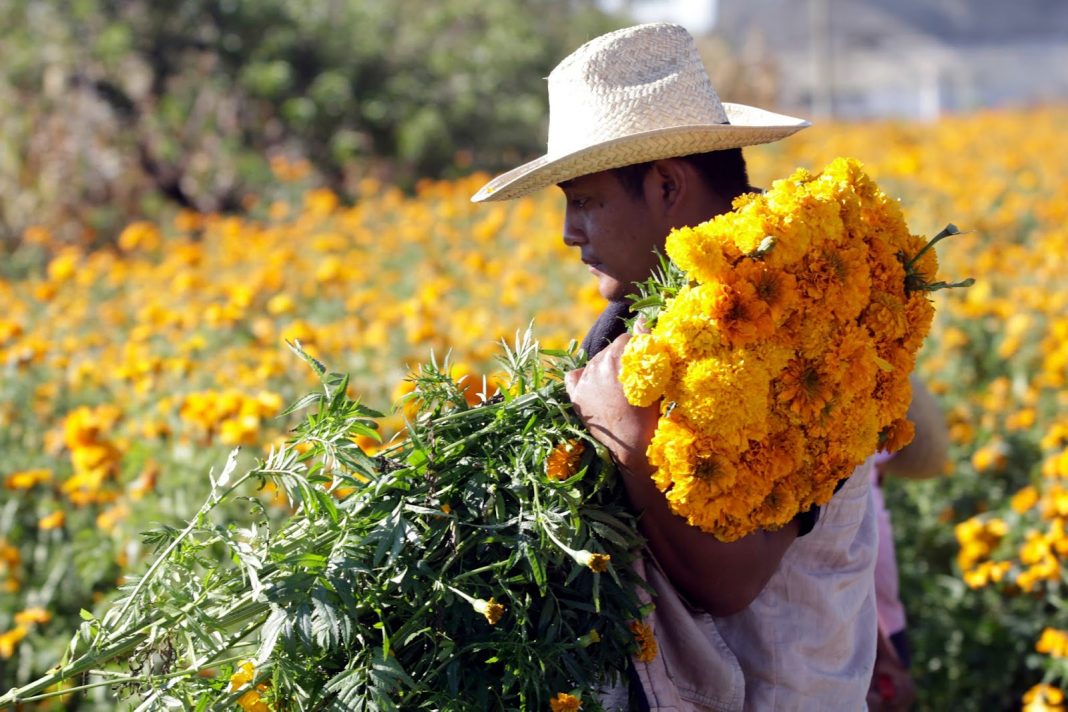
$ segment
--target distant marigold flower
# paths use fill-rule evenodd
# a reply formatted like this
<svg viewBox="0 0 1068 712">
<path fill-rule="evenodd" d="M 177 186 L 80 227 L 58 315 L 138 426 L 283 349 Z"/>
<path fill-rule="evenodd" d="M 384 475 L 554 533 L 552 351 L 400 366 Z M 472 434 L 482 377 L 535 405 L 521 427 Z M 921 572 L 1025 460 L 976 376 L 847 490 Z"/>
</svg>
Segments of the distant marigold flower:
<svg viewBox="0 0 1068 712">
<path fill-rule="evenodd" d="M 1032 687 L 1024 694 L 1023 699 L 1024 705 L 1021 712 L 1064 712 L 1064 692 L 1058 688 L 1045 683 L 1041 683 Z"/>
<path fill-rule="evenodd" d="M 15 614 L 15 620 L 18 625 L 25 626 L 48 623 L 53 617 L 51 613 L 44 609 L 39 607 L 32 607 L 19 612 Z"/>
<path fill-rule="evenodd" d="M 38 526 L 41 530 L 50 530 L 60 528 L 64 525 L 67 516 L 63 510 L 58 510 L 39 519 Z"/>
<path fill-rule="evenodd" d="M 19 644 L 26 636 L 28 631 L 23 625 L 17 625 L 16 627 L 4 633 L 0 634 L 0 659 L 10 659 L 14 654 L 15 650 Z"/>
<path fill-rule="evenodd" d="M 1068 657 L 1068 632 L 1056 629 L 1047 626 L 1042 632 L 1039 640 L 1036 644 L 1035 648 L 1037 652 L 1046 654 L 1056 658 L 1061 658 Z"/>
<path fill-rule="evenodd" d="M 550 700 L 550 707 L 552 712 L 576 712 L 581 709 L 582 704 L 580 699 L 568 693 L 560 692 L 555 697 Z"/>
<path fill-rule="evenodd" d="M 52 470 L 42 469 L 33 469 L 11 473 L 5 479 L 5 487 L 12 490 L 27 490 L 50 481 L 52 477 Z"/>
<path fill-rule="evenodd" d="M 1027 511 L 1036 505 L 1039 500 L 1039 495 L 1037 490 L 1032 484 L 1024 487 L 1015 493 L 1010 500 L 1010 504 L 1013 510 L 1021 514 Z"/>
</svg>

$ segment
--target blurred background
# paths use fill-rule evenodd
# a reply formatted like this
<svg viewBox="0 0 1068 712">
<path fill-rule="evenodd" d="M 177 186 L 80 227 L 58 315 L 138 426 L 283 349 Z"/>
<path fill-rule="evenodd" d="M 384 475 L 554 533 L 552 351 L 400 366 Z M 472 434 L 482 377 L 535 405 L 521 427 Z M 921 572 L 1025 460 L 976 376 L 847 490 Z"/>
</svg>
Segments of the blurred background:
<svg viewBox="0 0 1068 712">
<path fill-rule="evenodd" d="M 58 659 L 85 609 L 104 607 L 124 574 L 139 570 L 148 554 L 137 535 L 154 521 L 181 523 L 207 491 L 207 469 L 240 444 L 249 459 L 284 439 L 288 424 L 274 415 L 313 385 L 311 375 L 283 346 L 297 338 L 333 368 L 352 373 L 354 392 L 385 411 L 405 390 L 409 366 L 449 352 L 455 377 L 471 384 L 471 399 L 495 378 L 496 343 L 531 322 L 548 348 L 580 338 L 603 304 L 584 269 L 559 241 L 562 205 L 553 190 L 514 203 L 472 206 L 467 198 L 492 174 L 544 153 L 547 113 L 544 79 L 559 60 L 593 36 L 640 21 L 678 21 L 693 32 L 721 98 L 813 119 L 814 127 L 785 142 L 746 150 L 754 185 L 767 185 L 801 165 L 817 171 L 838 154 L 858 157 L 887 192 L 900 199 L 914 232 L 931 236 L 951 221 L 967 233 L 938 248 L 945 279 L 977 278 L 976 287 L 934 295 L 939 315 L 918 369 L 946 415 L 951 441 L 946 471 L 929 481 L 887 481 L 920 710 L 1064 709 L 1059 685 L 1068 673 L 1068 623 L 1061 558 L 1068 554 L 1068 395 L 1068 180 L 1068 143 L 1068 3 L 1056 0 L 394 0 L 5 0 L 0 3 L 0 623 L 0 690 L 28 680 Z M 43 705 L 55 709 L 115 709 L 115 701 L 100 690 Z M 380 425 L 387 436 L 403 427 L 403 412 L 391 412 Z M 258 494 L 279 518 L 289 511 L 266 490 Z"/>
</svg>

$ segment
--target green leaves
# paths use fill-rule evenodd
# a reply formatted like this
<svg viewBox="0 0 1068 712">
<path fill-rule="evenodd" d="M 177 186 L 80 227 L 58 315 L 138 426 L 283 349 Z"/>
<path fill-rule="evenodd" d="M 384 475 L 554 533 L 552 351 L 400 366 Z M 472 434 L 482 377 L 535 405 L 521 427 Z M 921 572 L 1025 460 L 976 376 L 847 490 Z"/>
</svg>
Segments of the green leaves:
<svg viewBox="0 0 1068 712">
<path fill-rule="evenodd" d="M 323 388 L 297 402 L 307 410 L 292 442 L 273 450 L 264 462 L 236 478 L 236 450 L 213 482 L 209 499 L 182 530 L 164 525 L 144 537 L 160 553 L 147 572 L 124 588 L 124 598 L 100 621 L 88 620 L 73 641 L 68 662 L 47 678 L 0 698 L 11 702 L 38 693 L 59 680 L 119 662 L 135 665 L 130 691 L 166 690 L 166 697 L 206 708 L 232 703 L 245 687 L 230 690 L 231 663 L 250 660 L 263 694 L 298 709 L 544 709 L 555 690 L 592 689 L 623 670 L 633 641 L 625 623 L 639 615 L 632 561 L 642 545 L 613 475 L 603 472 L 592 445 L 576 474 L 563 482 L 547 479 L 544 460 L 559 443 L 586 436 L 570 411 L 560 377 L 579 361 L 574 348 L 545 357 L 528 329 L 501 358 L 511 381 L 501 394 L 471 407 L 463 387 L 451 378 L 448 361 L 423 365 L 412 377 L 417 411 L 404 440 L 393 442 L 372 457 L 356 445 L 356 438 L 375 435 L 377 413 L 347 396 L 348 381 L 293 344 L 291 348 L 317 372 Z M 269 527 L 262 504 L 252 508 L 257 519 L 249 526 L 214 520 L 220 503 L 244 496 L 238 491 L 250 477 L 276 486 L 296 510 L 281 526 Z M 592 552 L 609 555 L 611 565 L 598 574 L 587 565 Z M 214 679 L 193 674 L 205 668 L 221 671 Z"/>
</svg>

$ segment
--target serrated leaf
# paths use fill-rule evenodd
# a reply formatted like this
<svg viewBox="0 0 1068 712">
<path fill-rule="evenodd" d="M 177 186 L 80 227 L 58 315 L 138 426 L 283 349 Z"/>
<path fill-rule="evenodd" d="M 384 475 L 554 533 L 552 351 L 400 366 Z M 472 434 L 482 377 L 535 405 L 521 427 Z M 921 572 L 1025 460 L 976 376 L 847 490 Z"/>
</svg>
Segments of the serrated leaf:
<svg viewBox="0 0 1068 712">
<path fill-rule="evenodd" d="M 287 345 L 293 351 L 312 368 L 321 379 L 327 370 L 325 365 L 306 352 L 303 348 L 300 340 L 296 339 L 292 342 L 286 340 Z"/>
<path fill-rule="evenodd" d="M 272 606 L 272 611 L 260 629 L 260 645 L 256 655 L 256 661 L 260 666 L 270 657 L 287 622 L 287 614 L 283 609 Z"/>
</svg>

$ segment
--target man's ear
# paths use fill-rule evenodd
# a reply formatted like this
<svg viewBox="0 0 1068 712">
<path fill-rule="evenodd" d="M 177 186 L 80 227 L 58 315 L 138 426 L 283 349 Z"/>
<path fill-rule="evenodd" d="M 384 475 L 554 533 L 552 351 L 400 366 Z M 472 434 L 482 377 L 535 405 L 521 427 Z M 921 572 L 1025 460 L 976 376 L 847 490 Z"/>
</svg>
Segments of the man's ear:
<svg viewBox="0 0 1068 712">
<path fill-rule="evenodd" d="M 646 176 L 645 187 L 647 203 L 658 208 L 666 216 L 672 216 L 680 212 L 689 194 L 692 190 L 692 176 L 687 172 L 685 162 L 677 159 L 661 159 L 653 162 L 649 171 Z"/>
</svg>

